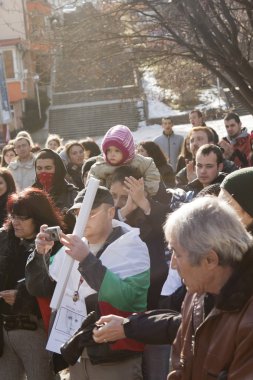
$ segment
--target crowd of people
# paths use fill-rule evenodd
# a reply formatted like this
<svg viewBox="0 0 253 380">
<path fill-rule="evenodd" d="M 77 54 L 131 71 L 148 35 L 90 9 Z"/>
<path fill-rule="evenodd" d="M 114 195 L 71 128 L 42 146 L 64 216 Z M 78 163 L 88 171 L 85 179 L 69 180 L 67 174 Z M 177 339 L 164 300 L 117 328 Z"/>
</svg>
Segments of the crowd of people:
<svg viewBox="0 0 253 380">
<path fill-rule="evenodd" d="M 188 114 L 192 128 L 185 137 L 174 133 L 172 118 L 162 118 L 161 135 L 150 141 L 142 141 L 135 145 L 133 134 L 126 125 L 118 125 L 108 128 L 100 146 L 90 137 L 64 143 L 60 135 L 49 135 L 44 148 L 34 143 L 29 133 L 22 131 L 2 149 L 0 176 L 0 378 L 7 380 L 49 380 L 58 378 L 60 371 L 67 368 L 71 380 L 166 380 L 167 376 L 170 380 L 249 379 L 253 376 L 253 237 L 253 134 L 247 131 L 236 113 L 228 113 L 224 119 L 227 135 L 222 138 L 205 124 L 202 113 L 197 109 Z M 66 254 L 73 258 L 77 264 L 72 271 L 66 290 L 66 296 L 71 307 L 65 317 L 49 308 Z M 82 238 L 72 233 L 91 177 L 100 181 Z M 46 349 L 48 339 L 56 323 L 61 323 L 61 329 L 66 338 L 61 354 Z M 60 226 L 59 239 L 51 239 L 47 227 Z"/>
</svg>

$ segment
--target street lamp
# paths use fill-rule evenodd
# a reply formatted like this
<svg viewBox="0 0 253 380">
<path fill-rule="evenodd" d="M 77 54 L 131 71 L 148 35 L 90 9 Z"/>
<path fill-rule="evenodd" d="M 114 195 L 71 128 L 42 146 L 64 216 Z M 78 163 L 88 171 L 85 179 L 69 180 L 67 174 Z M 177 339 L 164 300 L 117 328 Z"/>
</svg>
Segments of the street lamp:
<svg viewBox="0 0 253 380">
<path fill-rule="evenodd" d="M 39 117 L 41 120 L 41 105 L 40 100 L 39 89 L 38 82 L 39 84 L 39 79 L 40 79 L 38 74 L 36 73 L 33 78 L 35 87 L 37 101 L 38 107 Z"/>
</svg>

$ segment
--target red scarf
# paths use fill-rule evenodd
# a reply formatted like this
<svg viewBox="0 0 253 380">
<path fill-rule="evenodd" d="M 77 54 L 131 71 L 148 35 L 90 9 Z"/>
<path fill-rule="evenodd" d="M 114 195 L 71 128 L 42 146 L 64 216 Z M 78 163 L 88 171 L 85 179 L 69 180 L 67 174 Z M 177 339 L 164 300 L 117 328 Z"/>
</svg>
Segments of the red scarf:
<svg viewBox="0 0 253 380">
<path fill-rule="evenodd" d="M 46 192 L 50 192 L 50 189 L 51 191 L 54 175 L 54 173 L 51 173 L 43 172 L 37 175 L 37 176 L 40 183 L 43 187 L 43 188 Z"/>
</svg>

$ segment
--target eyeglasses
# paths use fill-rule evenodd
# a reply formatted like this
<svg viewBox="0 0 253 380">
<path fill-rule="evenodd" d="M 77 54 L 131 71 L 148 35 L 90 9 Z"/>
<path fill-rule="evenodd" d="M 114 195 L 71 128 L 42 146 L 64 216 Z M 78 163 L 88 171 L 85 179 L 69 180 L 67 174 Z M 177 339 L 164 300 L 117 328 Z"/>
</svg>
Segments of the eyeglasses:
<svg viewBox="0 0 253 380">
<path fill-rule="evenodd" d="M 10 220 L 23 221 L 25 221 L 31 219 L 31 217 L 29 216 L 24 216 L 12 214 L 9 215 Z"/>
</svg>

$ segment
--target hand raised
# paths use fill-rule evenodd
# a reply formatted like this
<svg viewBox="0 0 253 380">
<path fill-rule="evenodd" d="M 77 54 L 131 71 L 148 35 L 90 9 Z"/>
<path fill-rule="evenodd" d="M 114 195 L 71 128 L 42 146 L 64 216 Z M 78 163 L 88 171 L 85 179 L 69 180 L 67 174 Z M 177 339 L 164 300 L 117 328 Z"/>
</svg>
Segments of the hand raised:
<svg viewBox="0 0 253 380">
<path fill-rule="evenodd" d="M 46 230 L 48 226 L 44 224 L 40 227 L 40 231 L 37 235 L 35 241 L 35 245 L 37 253 L 44 255 L 48 253 L 52 248 L 54 244 L 54 241 L 48 240 L 48 234 L 44 232 Z"/>
</svg>

